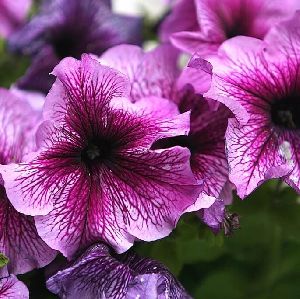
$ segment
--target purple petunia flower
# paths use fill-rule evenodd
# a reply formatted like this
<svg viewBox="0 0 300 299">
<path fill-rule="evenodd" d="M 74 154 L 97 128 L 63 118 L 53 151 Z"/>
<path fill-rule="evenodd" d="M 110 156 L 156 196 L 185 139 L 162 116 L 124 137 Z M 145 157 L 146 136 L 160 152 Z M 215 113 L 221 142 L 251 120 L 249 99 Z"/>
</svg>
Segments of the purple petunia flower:
<svg viewBox="0 0 300 299">
<path fill-rule="evenodd" d="M 78 250 L 100 239 L 107 241 L 120 252 L 127 250 L 132 244 L 135 238 L 148 241 L 157 239 L 168 235 L 185 209 L 196 201 L 199 191 L 189 165 L 190 154 L 188 150 L 177 146 L 167 150 L 151 150 L 152 143 L 161 138 L 187 134 L 189 130 L 189 112 L 179 116 L 175 105 L 165 100 L 162 104 L 167 112 L 162 115 L 158 107 L 147 101 L 138 108 L 128 101 L 129 81 L 125 76 L 115 70 L 101 65 L 89 56 L 84 54 L 81 61 L 71 58 L 64 59 L 52 72 L 58 78 L 46 99 L 44 114 L 46 120 L 41 126 L 38 133 L 38 142 L 42 149 L 30 156 L 26 163 L 5 166 L 1 170 L 8 195 L 16 209 L 30 215 L 42 215 L 36 217 L 36 224 L 39 234 L 51 247 L 59 250 L 66 256 L 71 256 Z"/>
<path fill-rule="evenodd" d="M 177 61 L 178 53 L 171 46 L 165 45 L 160 46 L 153 50 L 145 53 L 142 48 L 132 45 L 119 45 L 106 51 L 99 59 L 101 63 L 117 69 L 128 76 L 131 83 L 130 98 L 132 102 L 136 102 L 141 99 L 149 97 L 161 99 L 159 98 L 171 99 L 173 94 L 173 90 L 177 79 L 180 73 L 177 66 Z"/>
<path fill-rule="evenodd" d="M 7 38 L 20 27 L 23 23 L 31 5 L 32 0 L 0 0 L 0 37 Z"/>
<path fill-rule="evenodd" d="M 49 290 L 63 298 L 70 299 L 89 298 L 124 299 L 134 298 L 153 299 L 187 299 L 191 298 L 172 274 L 159 262 L 146 258 L 142 258 L 131 252 L 121 255 L 116 255 L 105 244 L 98 244 L 92 246 L 81 256 L 73 262 L 68 265 L 64 270 L 59 271 L 47 280 L 47 286 Z"/>
<path fill-rule="evenodd" d="M 12 51 L 33 56 L 32 64 L 25 75 L 18 81 L 18 88 L 29 90 L 37 90 L 46 93 L 48 92 L 55 79 L 49 75 L 49 74 L 61 59 L 67 57 L 71 57 L 80 58 L 81 54 L 86 53 L 91 53 L 99 55 L 104 51 L 110 47 L 124 42 L 133 43 L 140 43 L 140 36 L 141 20 L 138 18 L 118 15 L 111 12 L 110 1 L 106 0 L 49 0 L 44 1 L 39 13 L 26 25 L 12 36 L 9 41 L 9 47 Z"/>
<path fill-rule="evenodd" d="M 278 22 L 292 16 L 296 9 L 299 8 L 299 1 L 295 0 L 289 0 L 284 2 L 284 6 L 281 0 L 244 0 L 180 0 L 175 3 L 170 15 L 166 18 L 161 27 L 161 40 L 166 41 L 171 40 L 174 46 L 182 50 L 191 54 L 197 52 L 204 55 L 208 53 L 215 52 L 222 42 L 229 38 L 241 35 L 259 38 L 263 38 L 270 28 Z"/>
<path fill-rule="evenodd" d="M 300 41 L 299 11 L 293 19 L 273 28 L 266 37 L 264 41 L 247 37 L 236 37 L 224 43 L 219 50 L 219 56 L 209 58 L 214 67 L 213 85 L 207 95 L 228 105 L 236 115 L 236 119 L 231 119 L 226 134 L 227 153 L 230 169 L 230 179 L 236 186 L 239 195 L 243 198 L 266 180 L 272 178 L 284 177 L 285 181 L 299 192 L 300 183 L 299 166 L 300 124 L 300 104 L 299 100 L 300 90 L 300 79 L 299 75 L 300 63 L 299 47 Z"/>
<path fill-rule="evenodd" d="M 209 89 L 211 78 L 211 68 L 209 64 L 201 59 L 195 59 L 180 73 L 177 67 L 177 52 L 170 46 L 161 46 L 145 54 L 138 46 L 121 45 L 110 49 L 101 56 L 100 61 L 105 64 L 114 67 L 127 74 L 131 81 L 131 100 L 138 105 L 140 100 L 145 98 L 159 106 L 164 97 L 176 103 L 178 108 L 181 113 L 191 110 L 191 130 L 187 136 L 178 136 L 160 140 L 154 144 L 154 148 L 166 148 L 177 145 L 187 147 L 191 153 L 190 161 L 192 170 L 201 188 L 201 192 L 197 202 L 188 211 L 198 210 L 202 208 L 207 208 L 218 198 L 228 179 L 228 166 L 225 154 L 225 133 L 227 126 L 228 118 L 233 116 L 229 109 L 216 101 L 203 98 L 202 94 Z"/>
<path fill-rule="evenodd" d="M 27 216 L 17 212 L 8 200 L 1 175 L 0 176 L 0 252 L 5 254 L 9 259 L 9 263 L 2 271 L 15 274 L 24 273 L 37 267 L 41 267 L 46 265 L 54 259 L 56 252 L 48 247 L 42 239 L 37 234 L 33 217 Z M 15 162 L 21 162 L 25 154 L 32 150 L 34 146 L 33 130 L 36 125 L 39 118 L 39 114 L 31 109 L 28 104 L 7 90 L 0 89 L 0 164 L 3 165 Z"/>
<path fill-rule="evenodd" d="M 11 275 L 7 277 L 0 278 L 0 299 L 29 299 L 29 292 L 27 288 L 24 283 L 18 280 L 16 276 L 12 275 Z"/>
</svg>

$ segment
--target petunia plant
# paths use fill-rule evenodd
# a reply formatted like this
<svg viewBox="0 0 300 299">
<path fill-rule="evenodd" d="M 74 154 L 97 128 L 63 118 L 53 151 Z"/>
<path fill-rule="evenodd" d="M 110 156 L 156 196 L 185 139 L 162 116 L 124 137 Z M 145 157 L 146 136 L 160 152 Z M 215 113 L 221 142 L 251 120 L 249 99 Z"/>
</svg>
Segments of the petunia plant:
<svg viewBox="0 0 300 299">
<path fill-rule="evenodd" d="M 218 298 L 299 299 L 300 207 L 299 203 L 300 181 L 300 12 L 299 1 L 235 0 L 194 0 L 160 1 L 169 10 L 152 19 L 135 0 L 74 0 L 14 1 L 0 0 L 0 195 L 0 299 L 161 299 Z"/>
</svg>

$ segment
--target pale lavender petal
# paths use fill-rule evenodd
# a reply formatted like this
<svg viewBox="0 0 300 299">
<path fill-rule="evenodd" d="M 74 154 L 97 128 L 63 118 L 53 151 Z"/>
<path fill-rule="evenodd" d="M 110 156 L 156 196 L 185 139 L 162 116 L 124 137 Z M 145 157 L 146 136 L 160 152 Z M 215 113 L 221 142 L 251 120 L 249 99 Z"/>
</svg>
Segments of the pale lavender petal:
<svg viewBox="0 0 300 299">
<path fill-rule="evenodd" d="M 201 192 L 198 197 L 195 203 L 189 206 L 185 211 L 186 212 L 193 212 L 198 211 L 202 209 L 208 209 L 209 207 L 213 205 L 216 200 L 216 197 L 207 195 L 205 192 Z"/>
<path fill-rule="evenodd" d="M 35 148 L 34 129 L 38 125 L 40 118 L 40 112 L 34 111 L 26 101 L 8 90 L 0 88 L 0 160 L 0 164 L 5 164 L 15 162 L 20 162 L 25 154 L 29 152 Z"/>
<path fill-rule="evenodd" d="M 12 1 L 8 0 L 1 0 L 0 3 L 0 37 L 8 38 L 11 34 L 19 28 L 25 20 L 25 18 L 28 12 L 32 2 L 31 0 L 16 0 Z"/>
<path fill-rule="evenodd" d="M 137 100 L 143 97 L 150 96 L 156 96 L 165 98 L 169 98 L 172 96 L 173 86 L 174 82 L 177 77 L 179 73 L 177 65 L 177 59 L 178 53 L 170 46 L 166 45 L 162 45 L 147 53 L 145 53 L 144 58 L 141 62 L 137 70 L 135 75 L 135 79 L 133 83 L 131 95 L 134 100 Z"/>
<path fill-rule="evenodd" d="M 120 45 L 111 48 L 104 52 L 99 59 L 100 63 L 116 69 L 128 76 L 132 83 L 135 79 L 137 70 L 141 62 L 145 55 L 142 48 L 134 45 Z"/>
<path fill-rule="evenodd" d="M 202 59 L 195 55 L 189 62 L 187 66 L 182 71 L 176 82 L 176 88 L 179 92 L 184 89 L 186 84 L 192 85 L 196 93 L 201 95 L 208 91 L 211 85 L 212 71 L 212 65 L 207 61 Z M 177 96 L 177 101 L 180 101 L 180 96 Z"/>
<path fill-rule="evenodd" d="M 233 201 L 233 190 L 235 190 L 235 186 L 228 180 L 225 184 L 220 194 L 219 198 L 223 200 L 225 205 L 231 205 Z"/>
<path fill-rule="evenodd" d="M 201 219 L 201 221 L 211 228 L 213 232 L 218 233 L 222 228 L 222 224 L 224 220 L 225 214 L 225 205 L 223 201 L 219 199 L 212 204 L 209 208 L 203 209 L 197 212 L 197 216 Z"/>
<path fill-rule="evenodd" d="M 45 100 L 45 96 L 41 93 L 37 92 L 33 92 L 22 90 L 14 86 L 11 86 L 10 91 L 14 94 L 21 100 L 23 100 L 30 104 L 31 107 L 36 111 L 41 113 L 41 117 L 42 115 L 42 110 Z"/>
<path fill-rule="evenodd" d="M 199 26 L 197 21 L 196 8 L 193 0 L 179 0 L 174 6 L 171 13 L 165 19 L 160 28 L 160 37 L 163 42 L 169 41 L 170 36 L 175 32 L 186 31 L 184 30 L 193 31 L 199 30 Z"/>
<path fill-rule="evenodd" d="M 126 45 L 121 45 L 109 50 L 100 58 L 100 62 L 112 67 L 116 67 L 120 71 L 126 74 L 129 78 L 132 86 L 131 89 L 131 97 L 134 102 L 144 97 L 151 96 L 166 98 L 170 98 L 172 95 L 174 82 L 178 75 L 177 60 L 178 52 L 168 45 L 162 45 L 148 52 L 143 53 L 141 49 L 137 47 Z"/>
<path fill-rule="evenodd" d="M 299 22 L 300 16 L 300 11 L 298 10 L 292 18 L 286 21 L 280 23 L 270 29 L 270 30 L 264 39 L 267 45 L 267 51 L 272 55 L 275 60 L 280 56 L 282 56 L 282 54 L 292 56 L 298 55 L 300 47 L 300 20 Z"/>
<path fill-rule="evenodd" d="M 0 278 L 0 298 L 3 299 L 29 299 L 29 292 L 27 288 L 24 283 L 18 280 L 16 276 L 12 275 L 11 275 L 7 277 Z"/>
<path fill-rule="evenodd" d="M 181 31 L 183 32 L 179 32 L 172 34 L 170 40 L 175 47 L 187 53 L 191 54 L 198 53 L 198 55 L 203 57 L 216 53 L 219 46 L 220 46 L 220 42 L 212 41 L 206 36 L 201 32 L 195 31 L 197 32 L 193 32 Z"/>
<path fill-rule="evenodd" d="M 292 133 L 288 134 L 282 138 L 286 138 L 286 140 L 290 140 L 290 144 L 288 141 L 284 142 L 281 146 L 281 150 L 286 157 L 289 163 L 293 165 L 293 169 L 285 179 L 286 182 L 293 187 L 296 191 L 300 193 L 300 175 L 299 177 L 300 169 L 300 165 L 298 161 L 300 161 L 300 155 L 298 150 L 300 143 L 300 136 Z"/>
<path fill-rule="evenodd" d="M 40 215 L 44 215 L 52 211 L 54 199 L 52 199 L 52 195 L 57 193 L 60 186 L 64 186 L 65 181 L 57 181 L 55 185 L 51 185 L 50 182 L 54 183 L 56 178 L 54 177 L 52 182 L 50 179 L 44 181 L 45 186 L 49 185 L 47 188 L 41 188 L 36 182 L 42 179 L 37 170 L 28 169 L 25 164 L 12 164 L 0 166 L 0 172 L 3 178 L 6 192 L 9 200 L 17 211 L 24 213 L 24 214 L 33 216 Z M 21 175 L 28 179 L 20 189 L 20 179 L 21 179 Z M 28 194 L 24 201 L 22 200 L 24 191 Z M 29 155 L 30 158 L 33 158 L 33 155 Z M 35 161 L 34 165 L 38 165 Z M 50 173 L 53 173 L 50 168 Z"/>
</svg>

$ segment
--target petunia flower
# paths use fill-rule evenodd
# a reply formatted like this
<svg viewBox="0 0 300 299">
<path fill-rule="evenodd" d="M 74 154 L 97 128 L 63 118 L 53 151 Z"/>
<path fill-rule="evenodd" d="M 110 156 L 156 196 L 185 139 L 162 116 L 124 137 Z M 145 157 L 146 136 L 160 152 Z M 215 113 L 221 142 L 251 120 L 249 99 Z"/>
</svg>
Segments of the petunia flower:
<svg viewBox="0 0 300 299">
<path fill-rule="evenodd" d="M 18 280 L 16 276 L 12 275 L 6 277 L 0 278 L 0 299 L 29 299 L 29 292 L 27 288 L 24 283 Z"/>
<path fill-rule="evenodd" d="M 0 176 L 0 252 L 9 258 L 9 262 L 7 266 L 0 271 L 6 273 L 6 272 L 15 274 L 24 273 L 38 267 L 45 266 L 53 260 L 56 254 L 54 250 L 50 249 L 38 235 L 36 229 L 33 217 L 27 216 L 20 213 L 15 210 L 8 199 L 1 175 Z M 25 100 L 21 100 L 11 92 L 0 88 L 0 164 L 3 165 L 12 163 L 21 162 L 25 154 L 31 151 L 34 147 L 34 129 L 39 118 L 39 114 L 33 110 Z"/>
<path fill-rule="evenodd" d="M 137 106 L 142 98 L 159 104 L 161 98 L 166 98 L 175 103 L 181 113 L 191 111 L 191 128 L 188 136 L 178 136 L 160 140 L 153 145 L 156 148 L 166 148 L 178 145 L 188 148 L 191 153 L 190 161 L 192 170 L 201 189 L 198 201 L 188 211 L 192 211 L 210 207 L 219 196 L 228 179 L 228 166 L 225 151 L 225 133 L 227 126 L 228 118 L 234 116 L 226 106 L 208 98 L 205 98 L 201 95 L 209 89 L 211 77 L 211 66 L 202 59 L 193 59 L 187 68 L 180 72 L 177 67 L 177 52 L 170 46 L 161 46 L 149 52 L 144 53 L 138 46 L 121 45 L 110 49 L 103 54 L 100 59 L 101 63 L 114 67 L 127 74 L 131 81 L 131 99 Z M 217 210 L 213 208 L 212 213 Z"/>
<path fill-rule="evenodd" d="M 59 271 L 47 280 L 47 288 L 52 292 L 58 295 L 62 298 L 70 299 L 88 298 L 125 299 L 134 298 L 153 299 L 186 299 L 191 298 L 186 292 L 182 286 L 163 264 L 148 258 L 143 258 L 138 256 L 132 252 L 121 255 L 116 255 L 105 244 L 97 244 L 92 246 L 83 254 L 64 269 Z"/>
<path fill-rule="evenodd" d="M 243 198 L 268 179 L 283 177 L 285 181 L 299 192 L 300 182 L 299 168 L 300 120 L 300 79 L 299 75 L 300 61 L 299 49 L 300 39 L 299 11 L 292 20 L 285 22 L 271 30 L 264 41 L 248 37 L 237 37 L 229 40 L 221 46 L 218 57 L 211 57 L 210 60 L 214 67 L 214 71 L 212 87 L 206 95 L 226 104 L 236 114 L 236 119 L 231 119 L 226 133 L 226 141 L 227 153 L 230 171 L 230 179 L 236 186 L 239 196 Z"/>
<path fill-rule="evenodd" d="M 29 68 L 24 76 L 18 81 L 18 87 L 22 89 L 41 91 L 47 93 L 55 79 L 49 75 L 60 60 L 69 56 L 79 58 L 84 53 L 91 53 L 99 55 L 111 46 L 126 42 L 135 44 L 140 42 L 140 38 L 141 20 L 138 18 L 118 15 L 112 13 L 110 6 L 110 1 L 106 0 L 45 0 L 42 5 L 38 14 L 34 16 L 30 22 L 12 36 L 9 41 L 9 47 L 11 51 L 32 56 L 32 64 Z"/>
<path fill-rule="evenodd" d="M 178 0 L 174 5 L 170 14 L 163 22 L 160 31 L 161 38 L 164 42 L 170 40 L 174 46 L 188 53 L 193 54 L 197 51 L 199 55 L 205 55 L 216 51 L 222 42 L 230 38 L 241 35 L 259 38 L 263 38 L 270 28 L 277 23 L 292 16 L 296 9 L 300 8 L 299 0 L 290 0 L 283 2 L 280 0 L 271 1 L 267 0 Z"/>
<path fill-rule="evenodd" d="M 57 79 L 46 99 L 44 114 L 46 120 L 39 129 L 38 140 L 41 149 L 35 153 L 24 163 L 5 166 L 1 170 L 8 196 L 16 209 L 30 215 L 42 215 L 36 217 L 36 224 L 39 234 L 51 248 L 60 250 L 65 256 L 71 256 L 78 250 L 98 240 L 108 241 L 119 253 L 127 250 L 132 244 L 135 238 L 142 240 L 149 241 L 164 237 L 170 233 L 184 210 L 196 200 L 199 192 L 189 165 L 190 154 L 188 150 L 178 146 L 164 150 L 150 150 L 151 146 L 157 139 L 187 134 L 189 129 L 189 113 L 179 115 L 175 105 L 167 101 L 162 104 L 166 112 L 162 115 L 159 107 L 147 102 L 138 109 L 126 100 L 129 90 L 129 81 L 124 75 L 115 70 L 101 65 L 88 55 L 84 55 L 81 61 L 71 58 L 64 59 L 53 71 Z"/>
<path fill-rule="evenodd" d="M 5 38 L 7 38 L 21 26 L 24 22 L 30 8 L 32 1 L 30 0 L 13 0 L 15 1 L 7 0 L 0 0 L 0 37 Z"/>
</svg>

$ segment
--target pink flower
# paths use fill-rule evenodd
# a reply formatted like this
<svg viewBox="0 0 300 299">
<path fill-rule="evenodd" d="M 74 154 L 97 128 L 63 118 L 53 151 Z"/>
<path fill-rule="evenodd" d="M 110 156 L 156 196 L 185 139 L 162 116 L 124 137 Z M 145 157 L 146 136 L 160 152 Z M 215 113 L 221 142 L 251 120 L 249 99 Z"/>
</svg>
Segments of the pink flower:
<svg viewBox="0 0 300 299">
<path fill-rule="evenodd" d="M 283 3 L 281 0 L 244 0 L 180 0 L 175 3 L 170 15 L 165 20 L 161 27 L 161 38 L 164 42 L 170 40 L 174 46 L 182 50 L 191 54 L 195 53 L 204 54 L 215 52 L 222 42 L 232 37 L 240 35 L 263 38 L 271 27 L 280 21 L 292 16 L 296 9 L 299 8 L 299 1 L 295 0 L 288 0 Z"/>
<path fill-rule="evenodd" d="M 299 191 L 300 183 L 300 177 L 299 173 L 300 165 L 299 147 L 300 143 L 300 79 L 299 75 L 300 63 L 299 49 L 300 39 L 299 34 L 300 30 L 299 11 L 293 19 L 273 28 L 266 37 L 264 41 L 247 37 L 237 37 L 229 40 L 221 46 L 218 57 L 209 58 L 214 67 L 214 71 L 212 87 L 206 96 L 216 99 L 228 106 L 236 115 L 236 119 L 231 119 L 226 134 L 226 143 L 230 172 L 230 180 L 236 185 L 238 193 L 242 198 L 246 196 L 267 179 L 282 177 L 290 185 Z"/>
<path fill-rule="evenodd" d="M 228 118 L 233 116 L 229 109 L 224 105 L 201 95 L 209 89 L 211 78 L 211 65 L 202 59 L 193 59 L 188 66 L 181 73 L 177 67 L 177 52 L 170 46 L 161 46 L 147 53 L 137 46 L 121 45 L 110 49 L 101 56 L 100 62 L 116 68 L 129 76 L 131 83 L 131 101 L 140 106 L 140 100 L 151 102 L 153 106 L 158 106 L 161 111 L 166 111 L 162 105 L 166 98 L 175 103 L 182 114 L 191 110 L 191 129 L 188 135 L 167 138 L 157 141 L 152 147 L 157 148 L 167 148 L 178 145 L 189 149 L 191 153 L 190 163 L 194 175 L 201 189 L 201 192 L 196 203 L 187 210 L 190 211 L 208 208 L 219 196 L 228 179 L 228 166 L 225 153 L 225 133 L 227 126 Z"/>
<path fill-rule="evenodd" d="M 6 166 L 1 170 L 9 198 L 17 210 L 32 215 L 41 215 L 36 217 L 36 223 L 39 234 L 51 247 L 59 250 L 66 256 L 71 256 L 78 250 L 98 240 L 107 241 L 120 252 L 127 250 L 136 238 L 142 240 L 149 241 L 164 237 L 170 233 L 181 215 L 197 198 L 199 191 L 189 165 L 190 154 L 188 150 L 178 146 L 164 150 L 152 150 L 151 146 L 156 140 L 167 137 L 187 134 L 189 130 L 189 113 L 178 115 L 174 104 L 167 102 L 169 115 L 162 118 L 159 112 L 149 108 L 146 103 L 137 109 L 126 99 L 130 88 L 128 78 L 113 69 L 101 65 L 89 56 L 84 54 L 81 61 L 71 58 L 64 59 L 53 71 L 57 79 L 46 99 L 44 114 L 46 120 L 41 126 L 38 133 L 38 139 L 41 149 L 30 157 L 25 163 Z"/>
<path fill-rule="evenodd" d="M 15 274 L 24 273 L 38 267 L 45 266 L 54 259 L 56 252 L 48 247 L 42 239 L 38 236 L 33 217 L 27 216 L 20 213 L 15 210 L 8 199 L 6 194 L 6 190 L 3 184 L 2 176 L 0 174 L 0 252 L 9 258 L 9 263 L 2 271 Z M 9 91 L 0 88 L 0 166 L 23 161 L 23 156 L 35 148 L 34 129 L 39 119 L 39 113 L 34 111 L 28 104 Z"/>
</svg>

